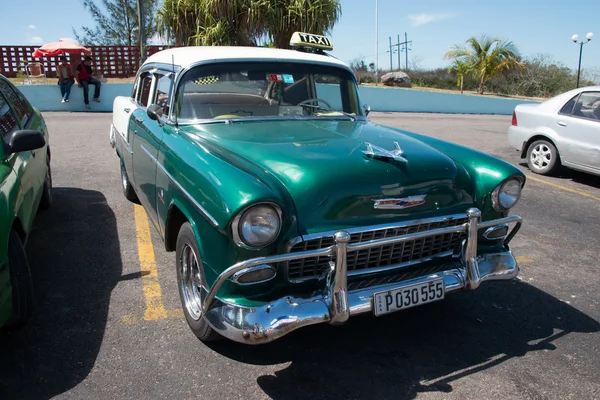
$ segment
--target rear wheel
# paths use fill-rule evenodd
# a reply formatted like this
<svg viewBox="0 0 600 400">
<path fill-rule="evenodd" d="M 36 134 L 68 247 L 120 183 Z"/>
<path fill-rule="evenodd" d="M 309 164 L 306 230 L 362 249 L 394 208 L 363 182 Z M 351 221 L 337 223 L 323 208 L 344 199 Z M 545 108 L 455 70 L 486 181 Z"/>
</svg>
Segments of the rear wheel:
<svg viewBox="0 0 600 400">
<path fill-rule="evenodd" d="M 139 200 L 131 183 L 128 176 L 123 160 L 121 158 L 121 180 L 124 196 L 130 201 L 135 203 L 139 203 Z"/>
<path fill-rule="evenodd" d="M 546 140 L 536 140 L 528 147 L 527 156 L 527 162 L 530 169 L 534 172 L 543 175 L 548 175 L 556 171 L 560 164 L 558 151 L 552 143 Z"/>
<path fill-rule="evenodd" d="M 15 231 L 11 230 L 9 239 L 8 252 L 8 264 L 12 290 L 12 315 L 8 325 L 19 326 L 24 325 L 30 317 L 33 307 L 34 297 L 34 293 L 30 270 L 28 262 L 21 240 Z"/>
<path fill-rule="evenodd" d="M 185 318 L 189 326 L 193 332 L 200 340 L 205 342 L 218 340 L 223 338 L 215 331 L 214 331 L 206 321 L 202 313 L 202 286 L 206 287 L 206 283 L 196 240 L 195 235 L 191 226 L 187 221 L 181 227 L 178 235 L 176 247 L 176 257 L 177 279 L 180 297 Z"/>
</svg>

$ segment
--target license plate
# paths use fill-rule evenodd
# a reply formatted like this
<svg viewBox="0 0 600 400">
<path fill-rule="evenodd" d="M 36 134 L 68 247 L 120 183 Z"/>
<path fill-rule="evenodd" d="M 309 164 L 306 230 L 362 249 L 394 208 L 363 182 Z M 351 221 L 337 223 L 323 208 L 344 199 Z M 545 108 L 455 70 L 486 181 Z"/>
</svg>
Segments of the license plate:
<svg viewBox="0 0 600 400">
<path fill-rule="evenodd" d="M 375 293 L 373 298 L 374 302 L 374 315 L 378 316 L 405 309 L 424 304 L 443 299 L 445 294 L 445 288 L 443 279 L 435 279 L 429 281 L 383 292 Z"/>
</svg>

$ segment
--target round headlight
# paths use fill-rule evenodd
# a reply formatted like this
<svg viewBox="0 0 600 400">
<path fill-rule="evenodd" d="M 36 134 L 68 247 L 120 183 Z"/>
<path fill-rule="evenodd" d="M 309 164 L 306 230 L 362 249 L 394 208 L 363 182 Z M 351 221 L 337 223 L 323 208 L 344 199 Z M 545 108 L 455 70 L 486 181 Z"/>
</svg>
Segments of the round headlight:
<svg viewBox="0 0 600 400">
<path fill-rule="evenodd" d="M 521 193 L 521 181 L 517 179 L 509 179 L 500 185 L 495 191 L 494 196 L 495 200 L 494 204 L 497 211 L 502 211 L 507 210 L 513 207 L 518 201 L 520 197 Z"/>
<path fill-rule="evenodd" d="M 273 206 L 262 204 L 251 207 L 242 214 L 237 227 L 239 236 L 243 243 L 251 247 L 263 247 L 273 242 L 277 236 L 280 230 L 281 222 L 280 216 L 278 212 Z"/>
</svg>

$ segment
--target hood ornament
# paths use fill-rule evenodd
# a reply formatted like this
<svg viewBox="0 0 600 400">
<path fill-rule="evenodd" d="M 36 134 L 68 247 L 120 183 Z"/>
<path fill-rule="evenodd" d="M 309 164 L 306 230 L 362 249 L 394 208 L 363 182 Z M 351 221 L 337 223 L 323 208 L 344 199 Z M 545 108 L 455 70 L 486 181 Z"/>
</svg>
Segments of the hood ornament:
<svg viewBox="0 0 600 400">
<path fill-rule="evenodd" d="M 371 144 L 367 142 L 365 142 L 367 149 L 362 151 L 367 157 L 375 159 L 386 160 L 394 160 L 406 163 L 409 161 L 403 156 L 404 153 L 397 141 L 394 141 L 394 150 L 387 150 Z"/>
</svg>

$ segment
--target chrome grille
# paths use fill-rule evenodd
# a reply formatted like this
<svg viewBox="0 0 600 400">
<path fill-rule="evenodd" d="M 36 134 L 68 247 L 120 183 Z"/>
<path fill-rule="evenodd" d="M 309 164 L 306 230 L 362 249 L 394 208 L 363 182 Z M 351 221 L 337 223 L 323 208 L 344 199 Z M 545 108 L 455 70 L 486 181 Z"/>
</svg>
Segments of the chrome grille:
<svg viewBox="0 0 600 400">
<path fill-rule="evenodd" d="M 466 237 L 466 232 L 441 234 L 418 239 L 355 251 L 348 254 L 347 264 L 349 273 L 353 271 L 366 271 L 373 268 L 399 264 L 411 264 L 434 257 L 448 256 L 459 251 L 462 242 Z M 359 243 L 378 239 L 387 238 L 465 224 L 469 219 L 460 217 L 461 218 L 450 218 L 392 227 L 375 229 L 351 233 L 350 244 Z M 320 276 L 322 272 L 326 270 L 330 261 L 334 261 L 334 257 L 324 256 L 288 261 L 287 266 L 288 277 L 290 281 L 301 280 Z M 328 235 L 296 243 L 289 252 L 295 252 L 320 249 L 334 245 L 333 235 Z"/>
</svg>

